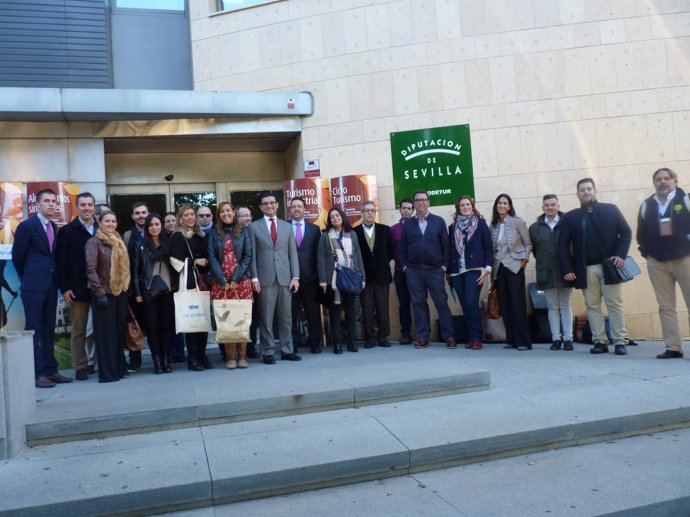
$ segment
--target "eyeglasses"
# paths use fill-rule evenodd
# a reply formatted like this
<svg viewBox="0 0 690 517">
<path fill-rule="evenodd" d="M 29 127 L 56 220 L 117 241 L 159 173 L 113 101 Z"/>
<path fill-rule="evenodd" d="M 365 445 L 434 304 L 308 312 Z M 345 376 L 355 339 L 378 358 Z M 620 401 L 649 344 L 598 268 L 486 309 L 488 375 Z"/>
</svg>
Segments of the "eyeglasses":
<svg viewBox="0 0 690 517">
<path fill-rule="evenodd" d="M 371 213 L 377 212 L 375 208 L 371 208 L 369 209 L 363 209 L 362 212 Z"/>
<path fill-rule="evenodd" d="M 271 201 L 267 202 L 263 202 L 262 201 L 261 206 L 268 206 L 277 205 L 277 202 L 275 201 Z"/>
<path fill-rule="evenodd" d="M 198 214 L 198 217 L 203 218 L 211 218 L 212 216 L 212 214 Z"/>
<path fill-rule="evenodd" d="M 416 198 L 415 197 L 414 202 L 418 203 L 422 203 L 427 202 L 430 200 L 427 198 Z"/>
</svg>

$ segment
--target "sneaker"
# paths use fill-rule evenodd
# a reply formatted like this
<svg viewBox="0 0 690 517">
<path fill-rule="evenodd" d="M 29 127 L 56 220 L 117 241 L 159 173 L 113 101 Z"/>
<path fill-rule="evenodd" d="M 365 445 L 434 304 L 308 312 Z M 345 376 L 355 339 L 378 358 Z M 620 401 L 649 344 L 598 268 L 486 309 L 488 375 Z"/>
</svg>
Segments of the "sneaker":
<svg viewBox="0 0 690 517">
<path fill-rule="evenodd" d="M 594 344 L 594 345 L 590 350 L 591 355 L 592 354 L 599 354 L 608 353 L 609 351 L 608 346 L 602 342 L 598 342 Z"/>
<path fill-rule="evenodd" d="M 682 358 L 684 357 L 682 352 L 674 351 L 670 350 L 666 350 L 665 352 L 656 356 L 657 359 L 665 359 Z"/>
<path fill-rule="evenodd" d="M 550 350 L 555 351 L 557 351 L 561 349 L 561 344 L 562 344 L 560 340 L 554 340 L 551 345 L 550 348 Z"/>
</svg>

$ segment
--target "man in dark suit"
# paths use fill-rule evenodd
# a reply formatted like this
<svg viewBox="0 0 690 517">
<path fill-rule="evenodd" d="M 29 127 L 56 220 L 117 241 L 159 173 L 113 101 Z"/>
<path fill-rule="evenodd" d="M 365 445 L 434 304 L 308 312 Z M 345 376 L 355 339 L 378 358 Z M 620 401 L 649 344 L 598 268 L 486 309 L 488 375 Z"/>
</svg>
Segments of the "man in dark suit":
<svg viewBox="0 0 690 517">
<path fill-rule="evenodd" d="M 56 193 L 49 188 L 36 193 L 37 214 L 23 222 L 17 227 L 12 252 L 12 260 L 21 282 L 21 294 L 25 315 L 25 329 L 34 331 L 33 341 L 34 347 L 35 386 L 39 388 L 52 388 L 57 383 L 71 383 L 71 378 L 60 375 L 57 369 L 58 364 L 54 356 L 54 341 L 57 301 L 57 281 L 55 255 L 57 227 L 51 219 L 55 212 L 57 203 Z"/>
<path fill-rule="evenodd" d="M 71 360 L 75 373 L 75 378 L 79 381 L 88 379 L 88 359 L 85 347 L 87 326 L 90 304 L 90 291 L 87 286 L 85 251 L 86 242 L 93 237 L 98 226 L 94 219 L 95 199 L 88 191 L 78 195 L 76 200 L 78 215 L 72 221 L 61 228 L 57 238 L 56 258 L 58 282 L 59 287 L 64 299 L 69 304 L 72 325 L 71 342 Z"/>
<path fill-rule="evenodd" d="M 262 192 L 259 201 L 264 217 L 250 224 L 249 230 L 254 250 L 251 269 L 253 290 L 258 294 L 260 317 L 260 331 L 263 362 L 267 364 L 276 364 L 272 352 L 274 345 L 273 327 L 275 318 L 278 318 L 278 329 L 282 360 L 298 361 L 302 358 L 293 351 L 292 338 L 291 295 L 299 289 L 299 262 L 295 240 L 291 225 L 277 217 L 278 204 L 277 197 L 273 192 Z"/>
<path fill-rule="evenodd" d="M 592 331 L 594 345 L 589 353 L 600 354 L 609 352 L 608 341 L 605 330 L 605 320 L 601 309 L 602 297 L 607 308 L 616 355 L 627 355 L 626 346 L 629 342 L 622 297 L 622 284 L 607 285 L 604 281 L 602 263 L 606 260 L 611 260 L 616 267 L 621 267 L 628 253 L 632 237 L 631 229 L 616 205 L 597 202 L 595 184 L 593 178 L 583 178 L 577 182 L 577 195 L 582 207 L 570 211 L 564 216 L 558 241 L 558 246 L 561 274 L 565 281 L 574 283 L 574 288 L 583 289 L 588 318 Z"/>
<path fill-rule="evenodd" d="M 355 228 L 365 270 L 365 276 L 368 280 L 365 288 L 360 298 L 361 302 L 364 327 L 365 348 L 371 348 L 375 346 L 390 347 L 388 336 L 390 332 L 389 311 L 389 289 L 392 279 L 390 264 L 394 257 L 392 232 L 389 226 L 375 222 L 377 209 L 373 201 L 365 201 L 361 206 L 362 224 Z"/>
<path fill-rule="evenodd" d="M 298 290 L 292 294 L 292 331 L 293 345 L 295 352 L 302 343 L 302 338 L 299 328 L 300 313 L 302 305 L 305 311 L 308 329 L 308 341 L 311 353 L 315 354 L 322 353 L 320 344 L 322 331 L 320 313 L 320 305 L 317 297 L 319 288 L 318 282 L 317 259 L 317 251 L 321 233 L 319 227 L 304 220 L 305 210 L 305 202 L 303 198 L 297 197 L 292 199 L 290 205 L 291 219 L 299 260 L 300 285 Z"/>
<path fill-rule="evenodd" d="M 131 217 L 135 224 L 132 228 L 123 234 L 123 239 L 127 247 L 128 254 L 130 258 L 130 267 L 132 271 L 131 263 L 132 259 L 135 255 L 137 246 L 141 246 L 143 242 L 145 230 L 145 220 L 149 213 L 149 209 L 147 203 L 140 201 L 132 203 Z M 142 355 L 141 351 L 134 351 L 128 350 L 129 358 L 129 362 L 127 366 L 129 373 L 133 373 L 139 370 L 142 364 Z M 133 297 L 129 301 L 131 309 L 145 334 L 146 330 L 144 323 L 146 318 L 144 313 L 142 304 L 135 301 Z"/>
</svg>

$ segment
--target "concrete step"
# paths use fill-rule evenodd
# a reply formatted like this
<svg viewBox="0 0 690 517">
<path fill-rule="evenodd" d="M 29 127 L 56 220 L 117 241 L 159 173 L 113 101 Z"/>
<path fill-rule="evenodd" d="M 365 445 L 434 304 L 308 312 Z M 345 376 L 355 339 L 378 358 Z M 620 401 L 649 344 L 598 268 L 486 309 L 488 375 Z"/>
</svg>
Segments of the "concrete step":
<svg viewBox="0 0 690 517">
<path fill-rule="evenodd" d="M 571 353 L 552 353 L 545 346 L 527 354 L 486 349 L 481 353 L 433 348 L 429 350 L 376 350 L 345 363 L 325 357 L 294 364 L 274 366 L 263 372 L 264 388 L 275 380 L 279 388 L 308 381 L 367 385 L 362 379 L 405 383 L 400 376 L 420 379 L 419 372 L 445 374 L 448 370 L 491 371 L 491 389 L 458 394 L 243 421 L 41 445 L 28 448 L 18 458 L 0 465 L 0 515 L 143 515 L 265 497 L 437 469 L 453 465 L 492 461 L 500 458 L 678 428 L 690 424 L 690 372 L 687 361 L 657 361 L 652 358 L 658 349 L 641 347 L 634 355 L 595 357 L 582 348 Z M 247 378 L 218 371 L 212 374 L 190 374 L 196 397 L 257 390 Z M 130 387 L 139 384 L 139 403 L 153 409 L 156 392 L 140 388 L 149 380 L 142 376 L 118 384 L 120 391 L 113 400 L 111 391 L 89 395 L 115 413 L 128 405 L 122 402 Z M 73 407 L 90 390 L 72 384 L 66 402 L 57 391 L 43 402 L 47 406 Z M 150 375 L 155 387 L 169 380 Z M 229 389 L 228 378 L 243 380 Z M 309 389 L 296 389 L 305 396 Z M 266 393 L 258 389 L 259 399 Z"/>
</svg>

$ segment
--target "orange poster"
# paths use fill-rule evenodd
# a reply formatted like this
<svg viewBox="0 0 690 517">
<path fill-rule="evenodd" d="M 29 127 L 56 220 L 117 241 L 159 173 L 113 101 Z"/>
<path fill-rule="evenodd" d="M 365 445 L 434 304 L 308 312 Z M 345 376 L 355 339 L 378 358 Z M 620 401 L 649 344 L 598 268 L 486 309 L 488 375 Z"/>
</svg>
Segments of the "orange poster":
<svg viewBox="0 0 690 517">
<path fill-rule="evenodd" d="M 331 200 L 332 206 L 340 208 L 344 211 L 351 225 L 354 226 L 361 224 L 361 206 L 364 201 L 373 201 L 378 208 L 377 184 L 375 175 L 351 175 L 333 178 L 330 180 Z"/>
<path fill-rule="evenodd" d="M 288 180 L 284 182 L 284 192 L 286 211 L 289 217 L 289 206 L 292 198 L 299 197 L 305 200 L 305 221 L 316 224 L 322 229 L 325 229 L 327 213 L 331 206 L 330 199 L 330 183 L 328 179 L 314 178 L 302 178 L 300 179 Z"/>
<path fill-rule="evenodd" d="M 27 184 L 27 197 L 28 217 L 35 215 L 38 209 L 37 207 L 36 194 L 40 191 L 46 189 L 51 189 L 56 192 L 57 198 L 57 205 L 53 220 L 59 229 L 77 216 L 76 198 L 80 191 L 80 184 L 61 182 L 33 182 Z"/>
</svg>

